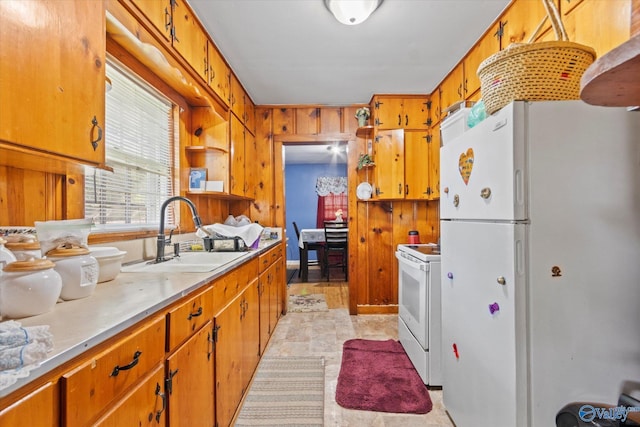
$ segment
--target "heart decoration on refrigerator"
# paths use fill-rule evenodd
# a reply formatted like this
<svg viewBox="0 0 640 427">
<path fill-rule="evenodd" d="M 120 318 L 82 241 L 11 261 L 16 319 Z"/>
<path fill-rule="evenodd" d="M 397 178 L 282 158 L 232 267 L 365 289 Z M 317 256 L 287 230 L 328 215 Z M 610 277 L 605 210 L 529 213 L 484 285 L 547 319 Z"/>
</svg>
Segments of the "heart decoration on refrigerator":
<svg viewBox="0 0 640 427">
<path fill-rule="evenodd" d="M 459 158 L 459 172 L 466 186 L 467 185 L 473 168 L 474 158 L 474 153 L 472 148 L 469 148 L 466 153 L 462 153 Z"/>
</svg>

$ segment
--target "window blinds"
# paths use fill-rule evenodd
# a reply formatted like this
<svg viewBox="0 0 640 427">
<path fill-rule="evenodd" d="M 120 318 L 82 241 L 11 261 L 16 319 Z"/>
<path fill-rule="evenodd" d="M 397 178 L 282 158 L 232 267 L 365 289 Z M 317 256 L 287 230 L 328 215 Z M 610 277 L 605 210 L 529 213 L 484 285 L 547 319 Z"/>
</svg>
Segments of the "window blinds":
<svg viewBox="0 0 640 427">
<path fill-rule="evenodd" d="M 172 103 L 147 84 L 122 67 L 108 62 L 106 69 L 107 77 L 112 81 L 112 88 L 106 94 L 105 143 L 107 165 L 113 169 L 113 173 L 100 169 L 86 175 L 85 183 L 85 217 L 93 219 L 97 229 L 106 230 L 158 228 L 161 204 L 174 193 L 174 172 L 177 168 L 174 138 L 174 107 Z M 175 224 L 177 215 L 172 205 L 166 213 L 167 225 Z"/>
</svg>

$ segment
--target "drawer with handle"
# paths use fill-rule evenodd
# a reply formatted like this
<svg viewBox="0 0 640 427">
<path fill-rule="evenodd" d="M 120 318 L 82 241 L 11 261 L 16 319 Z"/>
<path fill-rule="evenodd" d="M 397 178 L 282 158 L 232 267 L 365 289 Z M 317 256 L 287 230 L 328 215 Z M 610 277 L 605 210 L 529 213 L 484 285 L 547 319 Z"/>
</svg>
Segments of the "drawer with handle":
<svg viewBox="0 0 640 427">
<path fill-rule="evenodd" d="M 167 317 L 168 338 L 167 341 L 167 350 L 171 351 L 191 336 L 197 331 L 213 317 L 213 291 L 210 285 L 205 290 L 188 299 L 168 312 Z"/>
<path fill-rule="evenodd" d="M 102 352 L 90 358 L 80 365 L 63 375 L 61 379 L 62 412 L 63 426 L 87 426 L 99 414 L 109 407 L 113 400 L 135 384 L 155 366 L 163 361 L 165 353 L 165 315 L 152 318 L 142 326 L 134 330 Z"/>
</svg>

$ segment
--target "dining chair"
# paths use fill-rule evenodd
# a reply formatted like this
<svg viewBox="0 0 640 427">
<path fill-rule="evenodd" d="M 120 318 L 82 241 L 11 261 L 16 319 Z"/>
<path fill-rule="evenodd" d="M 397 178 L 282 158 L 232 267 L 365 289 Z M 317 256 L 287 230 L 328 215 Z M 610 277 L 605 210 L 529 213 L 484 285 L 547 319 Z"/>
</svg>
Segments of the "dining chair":
<svg viewBox="0 0 640 427">
<path fill-rule="evenodd" d="M 308 266 L 313 265 L 319 265 L 321 268 L 321 275 L 324 276 L 324 271 L 325 271 L 323 262 L 324 258 L 324 242 L 311 242 L 307 244 L 307 254 Z M 309 251 L 316 251 L 316 261 L 309 261 L 308 254 Z M 292 222 L 298 241 L 300 240 L 300 232 L 298 227 L 295 221 Z M 299 259 L 302 260 L 302 251 L 305 249 L 299 248 Z M 302 265 L 298 270 L 298 277 L 301 277 Z"/>
<path fill-rule="evenodd" d="M 327 281 L 330 281 L 330 274 L 331 268 L 339 268 L 344 272 L 346 281 L 348 281 L 348 222 L 324 221 L 325 238 L 324 255 L 324 263 L 327 276 Z"/>
</svg>

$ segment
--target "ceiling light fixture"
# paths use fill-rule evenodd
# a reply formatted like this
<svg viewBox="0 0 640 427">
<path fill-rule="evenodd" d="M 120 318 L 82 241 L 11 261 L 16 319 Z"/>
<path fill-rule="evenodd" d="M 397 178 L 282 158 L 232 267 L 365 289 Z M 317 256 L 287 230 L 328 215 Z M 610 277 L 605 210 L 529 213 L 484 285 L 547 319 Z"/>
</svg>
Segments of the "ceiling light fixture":
<svg viewBox="0 0 640 427">
<path fill-rule="evenodd" d="M 325 5 L 338 21 L 346 25 L 356 25 L 363 22 L 379 7 L 383 0 L 324 0 Z"/>
</svg>

